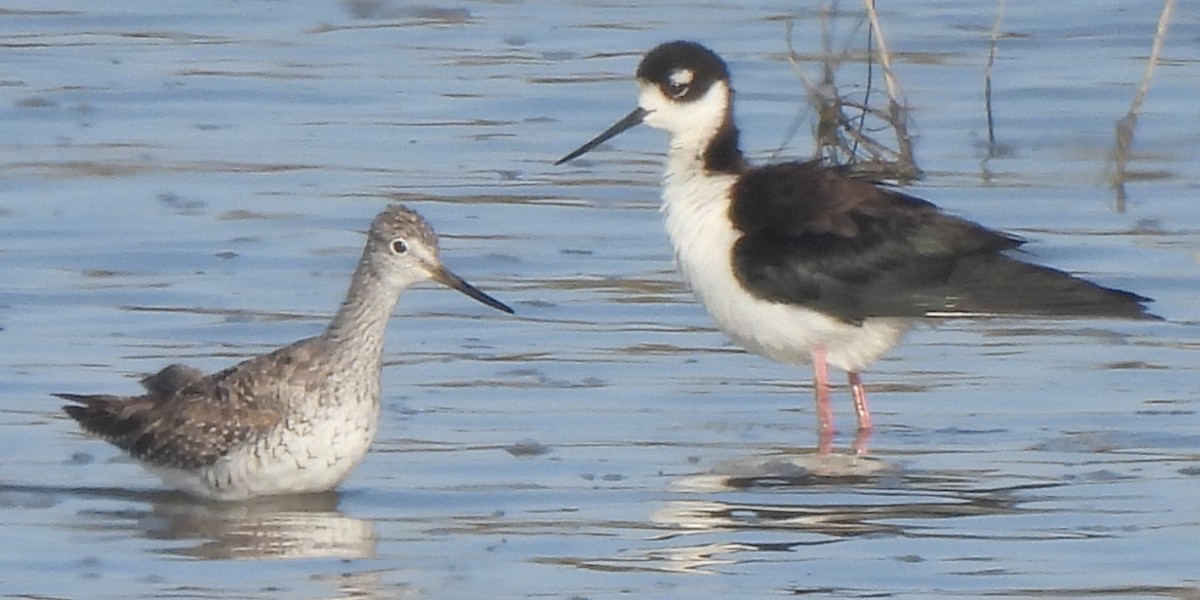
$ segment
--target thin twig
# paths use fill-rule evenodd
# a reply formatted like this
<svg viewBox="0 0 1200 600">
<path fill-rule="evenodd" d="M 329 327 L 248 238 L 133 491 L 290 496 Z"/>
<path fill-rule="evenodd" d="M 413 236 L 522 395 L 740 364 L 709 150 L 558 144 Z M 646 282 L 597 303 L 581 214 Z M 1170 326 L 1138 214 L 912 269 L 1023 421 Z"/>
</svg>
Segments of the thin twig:
<svg viewBox="0 0 1200 600">
<path fill-rule="evenodd" d="M 992 101 L 992 74 L 1000 33 L 1000 27 L 1005 7 L 1006 0 L 997 0 L 997 9 L 991 33 L 989 50 L 985 70 L 985 103 L 988 138 L 988 157 L 994 157 L 996 153 L 996 143 L 994 125 Z"/>
<path fill-rule="evenodd" d="M 868 80 L 861 101 L 840 95 L 835 79 L 844 57 L 852 54 L 848 48 L 834 53 L 831 29 L 835 14 L 831 7 L 836 0 L 822 2 L 821 22 L 822 40 L 821 81 L 811 81 L 802 71 L 799 57 L 793 45 L 791 23 L 787 23 L 789 62 L 803 86 L 808 103 L 816 112 L 817 122 L 814 132 L 816 140 L 815 156 L 835 164 L 855 165 L 855 171 L 866 177 L 905 180 L 915 178 L 918 173 L 912 161 L 911 146 L 908 142 L 904 120 L 906 112 L 899 101 L 894 99 L 885 107 L 871 107 L 876 51 L 869 51 L 867 55 Z M 895 132 L 899 150 L 894 150 L 876 140 L 877 133 L 888 130 Z M 865 15 L 858 20 L 854 30 L 859 31 L 868 23 Z M 868 45 L 879 39 L 875 34 L 868 32 Z M 890 88 L 899 92 L 899 86 L 893 76 Z"/>
<path fill-rule="evenodd" d="M 1114 209 L 1118 212 L 1124 212 L 1127 197 L 1124 185 L 1127 175 L 1126 166 L 1130 157 L 1136 124 L 1143 104 L 1148 93 L 1151 81 L 1159 59 L 1166 35 L 1175 0 L 1165 0 L 1158 22 L 1150 55 L 1142 78 L 1128 112 L 1116 125 L 1115 149 L 1113 154 L 1114 170 L 1111 184 L 1116 191 L 1116 203 Z"/>
<path fill-rule="evenodd" d="M 875 0 L 864 0 L 874 39 L 878 46 L 880 62 L 884 72 L 884 80 L 888 91 L 890 120 L 895 128 L 900 156 L 900 168 L 916 172 L 915 161 L 913 156 L 910 137 L 907 130 L 907 113 L 903 103 L 900 99 L 903 95 L 900 86 L 892 68 L 891 54 L 888 48 L 875 6 Z"/>
<path fill-rule="evenodd" d="M 901 96 L 899 85 L 894 76 L 891 64 L 891 56 L 886 43 L 875 6 L 874 0 L 864 0 L 871 27 L 872 35 L 879 47 L 880 61 L 884 70 L 884 76 L 889 96 L 894 101 Z"/>
</svg>

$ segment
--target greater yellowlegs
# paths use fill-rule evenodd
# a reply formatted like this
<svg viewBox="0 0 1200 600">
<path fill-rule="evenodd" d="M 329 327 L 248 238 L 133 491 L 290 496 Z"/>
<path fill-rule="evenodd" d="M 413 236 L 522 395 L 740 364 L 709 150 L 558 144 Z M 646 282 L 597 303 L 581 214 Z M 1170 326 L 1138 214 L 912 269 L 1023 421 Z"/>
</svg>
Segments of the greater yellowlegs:
<svg viewBox="0 0 1200 600">
<path fill-rule="evenodd" d="M 680 271 L 724 333 L 747 350 L 789 364 L 813 363 L 818 422 L 824 449 L 833 430 L 827 370 L 829 364 L 847 371 L 861 433 L 873 426 L 859 372 L 899 342 L 902 335 L 918 318 L 1001 315 L 1151 318 L 1142 304 L 1150 300 L 1134 293 L 1103 287 L 1054 269 L 1027 263 L 1009 255 L 1023 240 L 944 213 L 932 204 L 887 187 L 849 177 L 842 169 L 812 161 L 750 166 L 741 152 L 733 111 L 733 92 L 726 63 L 710 49 L 694 42 L 676 41 L 658 46 L 645 55 L 637 69 L 638 107 L 612 127 L 555 163 L 567 162 L 641 122 L 668 132 L 670 138 L 662 196 L 662 211 Z"/>
<path fill-rule="evenodd" d="M 207 376 L 191 366 L 171 365 L 141 381 L 146 393 L 136 396 L 54 394 L 75 403 L 63 409 L 85 429 L 126 451 L 169 485 L 204 499 L 238 500 L 259 496 L 327 491 L 342 482 L 364 457 L 377 429 L 380 410 L 380 372 L 386 325 L 402 291 L 427 279 L 442 283 L 496 309 L 511 313 L 511 309 L 453 274 L 441 263 L 436 234 L 415 211 L 396 204 L 381 212 L 372 222 L 363 252 L 344 302 L 326 329 L 321 333 Z"/>
</svg>

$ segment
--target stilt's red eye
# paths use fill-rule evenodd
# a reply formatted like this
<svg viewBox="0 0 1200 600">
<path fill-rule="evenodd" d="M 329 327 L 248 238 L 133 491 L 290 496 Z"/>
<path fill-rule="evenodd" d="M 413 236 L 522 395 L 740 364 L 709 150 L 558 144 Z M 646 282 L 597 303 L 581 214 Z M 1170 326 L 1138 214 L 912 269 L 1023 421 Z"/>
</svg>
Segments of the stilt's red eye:
<svg viewBox="0 0 1200 600">
<path fill-rule="evenodd" d="M 392 251 L 396 254 L 405 254 L 408 250 L 407 244 L 404 240 L 400 239 L 396 239 L 391 242 L 391 247 Z"/>
</svg>

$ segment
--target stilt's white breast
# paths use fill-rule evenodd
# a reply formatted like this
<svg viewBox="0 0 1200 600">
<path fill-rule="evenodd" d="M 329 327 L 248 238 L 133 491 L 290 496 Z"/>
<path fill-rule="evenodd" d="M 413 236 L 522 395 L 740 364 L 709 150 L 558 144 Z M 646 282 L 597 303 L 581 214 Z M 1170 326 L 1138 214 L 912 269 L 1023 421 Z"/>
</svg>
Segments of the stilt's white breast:
<svg viewBox="0 0 1200 600">
<path fill-rule="evenodd" d="M 689 160 L 674 151 L 669 159 L 663 190 L 663 206 L 666 228 L 674 249 L 679 270 L 696 295 L 724 333 L 746 350 L 789 364 L 810 363 L 812 351 L 824 347 L 830 364 L 847 371 L 860 371 L 896 344 L 911 323 L 908 319 L 879 318 L 869 319 L 861 325 L 854 325 L 798 305 L 766 301 L 753 296 L 742 287 L 734 272 L 731 249 L 740 236 L 729 219 L 730 191 L 736 180 L 736 176 L 702 174 L 697 160 Z"/>
</svg>

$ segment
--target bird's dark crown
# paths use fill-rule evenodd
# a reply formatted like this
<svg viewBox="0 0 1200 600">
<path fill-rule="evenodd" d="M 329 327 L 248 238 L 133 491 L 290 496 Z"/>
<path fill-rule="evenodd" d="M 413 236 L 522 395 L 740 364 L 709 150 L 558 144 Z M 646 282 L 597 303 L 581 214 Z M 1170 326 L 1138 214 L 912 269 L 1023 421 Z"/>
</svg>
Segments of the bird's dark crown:
<svg viewBox="0 0 1200 600">
<path fill-rule="evenodd" d="M 661 44 L 647 53 L 639 65 L 636 76 L 640 79 L 656 85 L 666 97 L 682 101 L 691 101 L 702 97 L 716 81 L 729 81 L 729 73 L 725 62 L 716 54 L 703 45 L 694 42 L 681 40 Z"/>
</svg>

